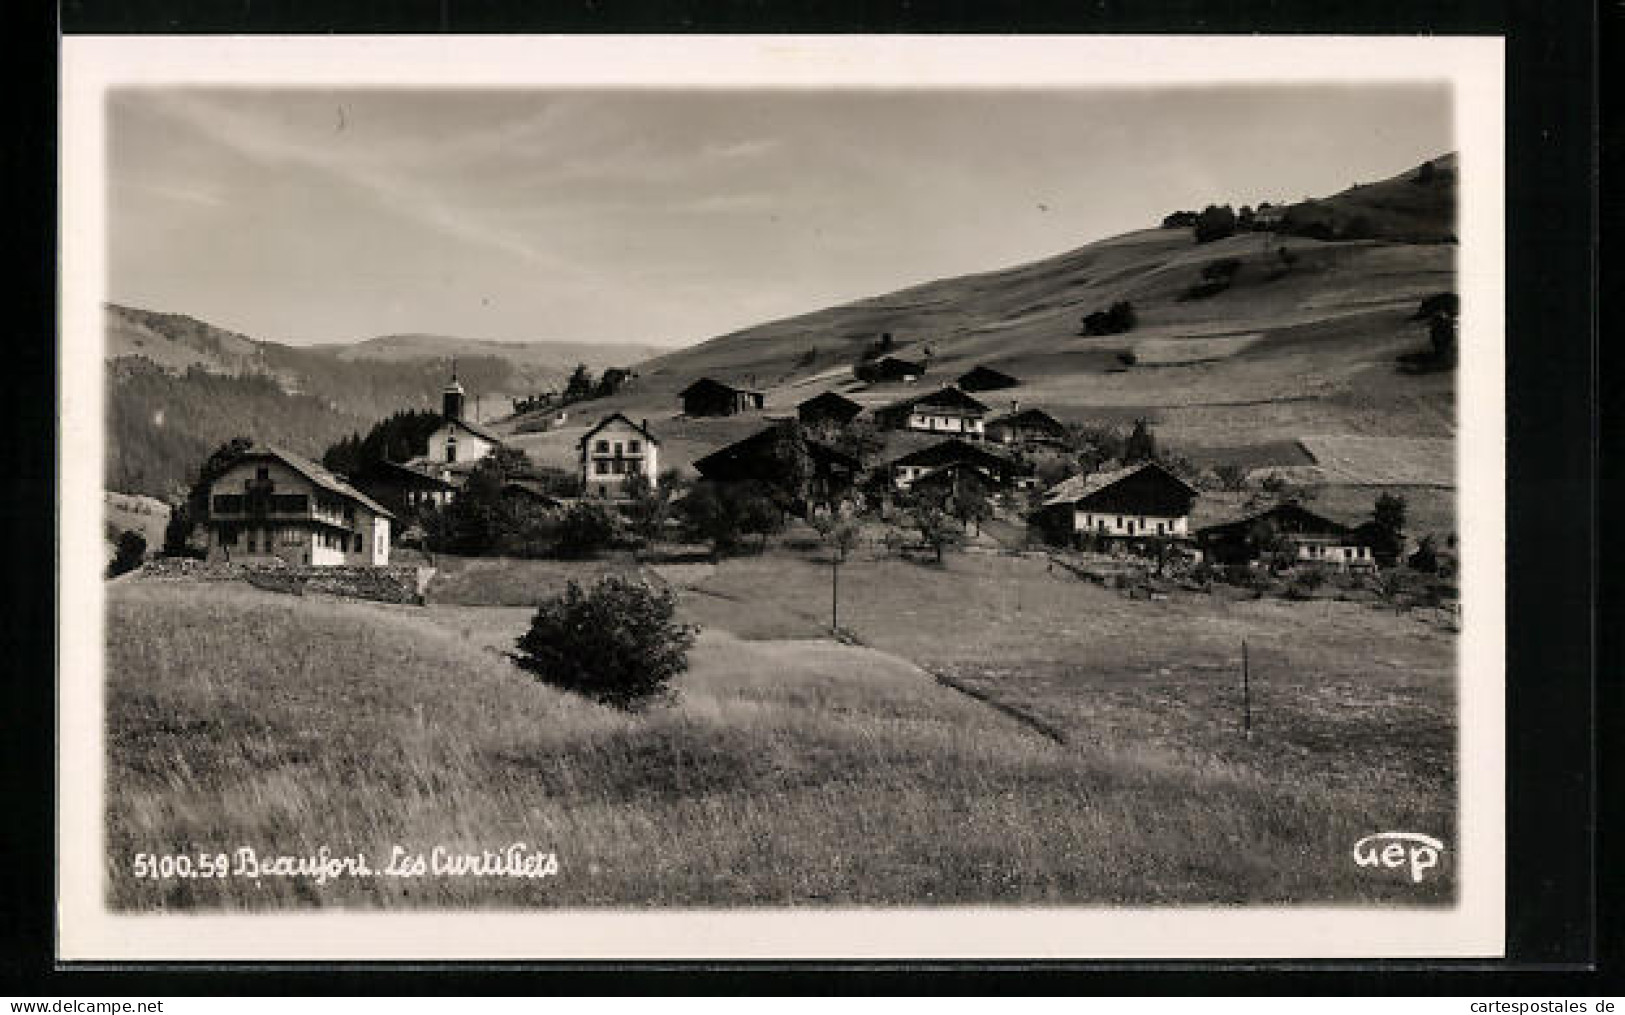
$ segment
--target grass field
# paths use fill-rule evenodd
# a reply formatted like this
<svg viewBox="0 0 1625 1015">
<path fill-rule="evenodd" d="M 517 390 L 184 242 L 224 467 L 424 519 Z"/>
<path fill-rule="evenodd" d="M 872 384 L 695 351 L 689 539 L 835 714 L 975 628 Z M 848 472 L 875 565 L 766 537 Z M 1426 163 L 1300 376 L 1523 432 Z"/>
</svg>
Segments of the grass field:
<svg viewBox="0 0 1625 1015">
<path fill-rule="evenodd" d="M 782 551 L 684 572 L 681 612 L 705 627 L 674 705 L 631 717 L 545 687 L 502 657 L 527 622 L 528 608 L 443 604 L 420 608 L 280 596 L 245 588 L 131 584 L 108 589 L 108 892 L 117 908 L 393 905 L 495 906 L 903 903 L 1446 902 L 1455 892 L 1450 861 L 1425 884 L 1355 868 L 1347 853 L 1357 837 L 1394 826 L 1453 838 L 1453 642 L 1425 624 L 1348 604 L 1233 603 L 1205 597 L 1137 603 L 1046 570 L 1041 559 L 961 554 L 943 568 L 862 558 L 843 568 L 843 620 L 868 646 L 826 641 L 829 569 L 815 560 Z M 365 851 L 376 866 L 395 844 L 411 850 L 500 848 L 518 840 L 559 853 L 560 875 L 543 881 L 461 878 L 335 880 L 319 888 L 301 879 L 150 881 L 129 876 L 133 853 L 254 848 L 262 855 Z M 1257 735 L 1248 743 L 1237 734 L 1236 657 L 1245 634 L 1254 662 Z M 532 565 L 514 589 L 585 576 L 594 564 Z M 933 679 L 936 673 L 1004 706 L 1002 710 Z M 1061 743 L 1037 730 L 1022 715 L 1061 732 Z"/>
</svg>

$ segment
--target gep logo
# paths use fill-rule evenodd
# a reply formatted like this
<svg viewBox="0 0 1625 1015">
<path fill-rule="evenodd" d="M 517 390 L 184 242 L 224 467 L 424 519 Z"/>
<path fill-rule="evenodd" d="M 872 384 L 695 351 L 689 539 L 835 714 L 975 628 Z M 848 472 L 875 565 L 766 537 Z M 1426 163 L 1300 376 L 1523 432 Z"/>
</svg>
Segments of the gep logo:
<svg viewBox="0 0 1625 1015">
<path fill-rule="evenodd" d="M 1391 831 L 1375 833 L 1362 838 L 1353 846 L 1353 856 L 1356 863 L 1363 867 L 1380 867 L 1393 868 L 1408 866 L 1411 879 L 1415 883 L 1421 882 L 1425 871 L 1436 866 L 1445 847 L 1441 841 L 1419 833 Z"/>
</svg>

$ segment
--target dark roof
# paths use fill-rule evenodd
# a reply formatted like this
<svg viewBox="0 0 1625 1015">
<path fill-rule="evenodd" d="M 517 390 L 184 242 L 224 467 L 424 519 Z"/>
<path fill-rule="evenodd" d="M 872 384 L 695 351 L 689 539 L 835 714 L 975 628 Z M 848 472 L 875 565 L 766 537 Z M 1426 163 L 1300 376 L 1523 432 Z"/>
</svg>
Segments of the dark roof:
<svg viewBox="0 0 1625 1015">
<path fill-rule="evenodd" d="M 443 423 L 461 427 L 469 432 L 486 440 L 499 444 L 503 443 L 503 438 L 491 430 L 479 424 L 470 422 L 466 420 L 443 417 Z"/>
<path fill-rule="evenodd" d="M 510 479 L 502 485 L 502 494 L 519 494 L 527 496 L 554 504 L 561 503 L 560 499 L 537 481 L 522 479 Z"/>
<path fill-rule="evenodd" d="M 888 415 L 905 413 L 919 405 L 926 405 L 961 409 L 974 412 L 987 412 L 988 408 L 985 404 L 951 385 L 931 392 L 917 394 L 882 407 L 878 412 Z"/>
<path fill-rule="evenodd" d="M 909 466 L 939 467 L 959 463 L 990 467 L 1005 472 L 1025 472 L 1025 467 L 1020 463 L 959 438 L 949 438 L 901 456 L 891 462 L 892 467 Z"/>
<path fill-rule="evenodd" d="M 578 441 L 578 447 L 584 446 L 588 439 L 605 427 L 616 420 L 620 420 L 639 432 L 652 444 L 658 446 L 660 442 L 646 427 L 635 422 L 618 411 L 605 417 L 584 433 Z"/>
<path fill-rule="evenodd" d="M 765 428 L 747 437 L 724 446 L 694 461 L 692 466 L 707 479 L 727 480 L 738 478 L 751 478 L 752 466 L 758 455 L 764 455 L 783 424 L 777 424 Z M 837 464 L 856 471 L 861 468 L 861 462 L 852 456 L 820 441 L 804 437 L 810 456 L 820 464 Z"/>
<path fill-rule="evenodd" d="M 363 505 L 376 514 L 393 519 L 392 512 L 356 489 L 341 477 L 312 461 L 273 445 L 255 445 L 240 456 L 237 461 L 261 458 L 273 459 L 292 469 L 317 486 Z"/>
<path fill-rule="evenodd" d="M 1311 511 L 1294 501 L 1283 501 L 1261 510 L 1227 521 L 1217 523 L 1199 528 L 1196 534 L 1212 536 L 1231 534 L 1242 535 L 1254 525 L 1265 520 L 1288 520 L 1296 532 L 1344 536 L 1353 534 L 1349 527 Z"/>
<path fill-rule="evenodd" d="M 956 383 L 966 390 L 990 390 L 1017 386 L 1022 382 L 1013 376 L 983 365 L 979 365 L 957 378 Z"/>
<path fill-rule="evenodd" d="M 428 472 L 408 464 L 384 460 L 372 464 L 362 470 L 362 474 L 371 475 L 376 471 L 394 473 L 410 480 L 420 486 L 452 491 L 458 489 L 457 485 Z"/>
<path fill-rule="evenodd" d="M 856 401 L 832 390 L 827 390 L 817 395 L 813 396 L 798 403 L 797 409 L 805 407 L 824 404 L 836 405 L 844 407 L 848 407 L 861 411 L 862 405 Z"/>
<path fill-rule="evenodd" d="M 1035 427 L 1064 433 L 1066 429 L 1065 425 L 1044 410 L 1037 408 L 1029 408 L 989 420 L 986 425 L 990 428 L 996 426 Z"/>
<path fill-rule="evenodd" d="M 709 377 L 702 377 L 678 392 L 680 397 L 685 397 L 696 390 L 719 389 L 729 392 L 744 392 L 754 394 L 763 393 L 758 389 L 735 385 L 719 381 Z"/>
<path fill-rule="evenodd" d="M 1057 484 L 1044 494 L 1043 505 L 1048 506 L 1076 502 L 1107 489 L 1147 469 L 1154 469 L 1184 488 L 1194 497 L 1199 493 L 1195 488 L 1160 464 L 1148 461 L 1119 469 L 1072 477 Z"/>
</svg>

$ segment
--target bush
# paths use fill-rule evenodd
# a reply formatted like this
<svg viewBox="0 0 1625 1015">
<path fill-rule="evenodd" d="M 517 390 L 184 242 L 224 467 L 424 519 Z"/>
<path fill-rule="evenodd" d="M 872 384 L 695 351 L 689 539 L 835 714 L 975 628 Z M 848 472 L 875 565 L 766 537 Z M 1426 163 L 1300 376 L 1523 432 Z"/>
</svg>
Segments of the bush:
<svg viewBox="0 0 1625 1015">
<path fill-rule="evenodd" d="M 118 536 L 115 554 L 107 569 L 107 577 L 111 578 L 134 570 L 142 565 L 147 547 L 146 538 L 137 530 L 125 530 Z"/>
<path fill-rule="evenodd" d="M 1234 235 L 1237 223 L 1236 215 L 1230 205 L 1218 206 L 1209 205 L 1198 215 L 1194 224 L 1194 234 L 1197 243 L 1207 243 Z"/>
<path fill-rule="evenodd" d="M 669 694 L 669 682 L 688 668 L 687 652 L 694 642 L 697 628 L 674 622 L 677 596 L 670 588 L 656 588 L 624 576 L 608 574 L 587 591 L 572 580 L 563 593 L 540 605 L 527 632 L 517 641 L 516 663 L 549 683 L 590 697 L 600 702 L 631 711 Z"/>
<path fill-rule="evenodd" d="M 1104 310 L 1092 312 L 1083 318 L 1083 334 L 1098 336 L 1123 333 L 1131 330 L 1137 325 L 1137 315 L 1130 301 L 1117 301 Z"/>
<path fill-rule="evenodd" d="M 556 553 L 561 557 L 574 558 L 586 557 L 613 545 L 619 533 L 618 519 L 605 507 L 595 503 L 582 501 L 572 505 L 558 524 L 555 536 Z"/>
</svg>

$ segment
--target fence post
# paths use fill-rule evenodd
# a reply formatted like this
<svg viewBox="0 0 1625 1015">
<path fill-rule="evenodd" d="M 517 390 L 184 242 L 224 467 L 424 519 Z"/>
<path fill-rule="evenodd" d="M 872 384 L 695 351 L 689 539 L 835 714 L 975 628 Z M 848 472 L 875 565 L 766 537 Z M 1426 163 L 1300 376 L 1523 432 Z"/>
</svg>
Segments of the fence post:
<svg viewBox="0 0 1625 1015">
<path fill-rule="evenodd" d="M 1243 660 L 1243 722 L 1244 738 L 1250 740 L 1251 736 L 1250 705 L 1250 672 L 1247 642 L 1244 638 L 1242 642 Z"/>
</svg>

